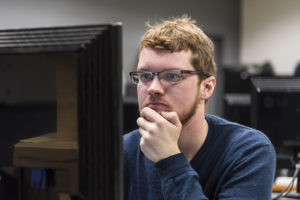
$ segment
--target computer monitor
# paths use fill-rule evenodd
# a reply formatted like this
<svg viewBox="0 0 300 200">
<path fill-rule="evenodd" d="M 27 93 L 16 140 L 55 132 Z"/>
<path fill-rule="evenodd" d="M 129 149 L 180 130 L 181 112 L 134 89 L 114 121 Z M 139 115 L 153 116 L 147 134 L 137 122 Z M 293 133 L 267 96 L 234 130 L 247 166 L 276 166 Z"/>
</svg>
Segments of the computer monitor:
<svg viewBox="0 0 300 200">
<path fill-rule="evenodd" d="M 251 126 L 264 132 L 269 138 L 275 147 L 277 152 L 278 165 L 277 167 L 289 168 L 294 163 L 287 163 L 290 162 L 294 162 L 289 160 L 290 158 L 297 159 L 297 153 L 300 152 L 300 78 L 292 77 L 275 77 L 269 78 L 257 77 L 251 79 Z M 285 158 L 286 162 L 279 162 Z"/>
<path fill-rule="evenodd" d="M 41 135 L 46 133 L 70 130 L 76 133 L 75 138 L 78 138 L 78 164 L 79 174 L 78 191 L 84 199 L 122 199 L 122 132 L 122 61 L 121 23 L 110 24 L 36 28 L 1 30 L 0 35 L 0 166 L 12 166 L 14 146 L 19 140 Z M 69 138 L 60 138 L 63 142 Z M 68 133 L 61 136 L 69 137 Z"/>
</svg>

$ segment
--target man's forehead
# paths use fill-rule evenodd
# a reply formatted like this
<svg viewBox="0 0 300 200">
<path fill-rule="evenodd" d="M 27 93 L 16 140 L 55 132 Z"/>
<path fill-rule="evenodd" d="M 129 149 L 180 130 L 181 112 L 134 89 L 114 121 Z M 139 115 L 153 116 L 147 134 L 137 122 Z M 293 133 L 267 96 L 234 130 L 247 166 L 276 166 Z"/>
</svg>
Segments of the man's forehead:
<svg viewBox="0 0 300 200">
<path fill-rule="evenodd" d="M 140 52 L 140 54 L 147 52 L 152 52 L 158 54 L 164 55 L 175 54 L 181 54 L 183 53 L 191 55 L 192 53 L 192 51 L 190 49 L 178 51 L 173 51 L 165 49 L 157 48 L 147 47 L 143 47 Z"/>
<path fill-rule="evenodd" d="M 189 51 L 172 52 L 168 50 L 157 49 L 149 48 L 143 48 L 140 55 L 137 68 L 140 70 L 147 70 L 150 68 L 159 68 L 164 70 L 171 69 L 187 69 L 186 67 L 193 69 L 191 65 L 190 59 L 191 57 L 191 52 Z"/>
</svg>

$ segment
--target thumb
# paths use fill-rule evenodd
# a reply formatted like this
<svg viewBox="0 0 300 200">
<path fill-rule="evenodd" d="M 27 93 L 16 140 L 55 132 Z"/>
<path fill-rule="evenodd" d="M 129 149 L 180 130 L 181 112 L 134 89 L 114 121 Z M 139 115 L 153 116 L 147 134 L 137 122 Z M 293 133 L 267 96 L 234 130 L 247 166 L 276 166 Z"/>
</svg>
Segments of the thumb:
<svg viewBox="0 0 300 200">
<path fill-rule="evenodd" d="M 166 112 L 162 111 L 161 114 L 163 117 L 171 123 L 175 125 L 176 127 L 181 126 L 181 123 L 178 116 L 176 112 Z"/>
</svg>

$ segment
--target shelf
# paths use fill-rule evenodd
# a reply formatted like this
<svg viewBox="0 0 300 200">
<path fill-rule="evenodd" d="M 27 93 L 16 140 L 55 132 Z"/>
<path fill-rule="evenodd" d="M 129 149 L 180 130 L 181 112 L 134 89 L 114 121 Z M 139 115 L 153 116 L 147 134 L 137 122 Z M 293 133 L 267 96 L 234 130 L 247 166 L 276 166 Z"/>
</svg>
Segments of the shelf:
<svg viewBox="0 0 300 200">
<path fill-rule="evenodd" d="M 67 168 L 71 166 L 69 165 L 77 164 L 78 158 L 78 148 L 77 141 L 59 141 L 56 139 L 57 135 L 55 132 L 51 134 L 46 134 L 38 137 L 27 139 L 15 144 L 14 149 L 14 157 L 13 162 L 15 166 L 24 167 L 34 167 L 55 168 Z"/>
</svg>

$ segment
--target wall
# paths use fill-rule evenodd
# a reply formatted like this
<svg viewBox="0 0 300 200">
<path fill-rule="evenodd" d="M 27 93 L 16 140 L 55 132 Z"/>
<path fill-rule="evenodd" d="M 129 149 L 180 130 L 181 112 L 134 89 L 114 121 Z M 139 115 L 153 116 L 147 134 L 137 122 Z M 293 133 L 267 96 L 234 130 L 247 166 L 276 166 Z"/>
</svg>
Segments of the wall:
<svg viewBox="0 0 300 200">
<path fill-rule="evenodd" d="M 289 75 L 293 74 L 295 66 L 300 60 L 300 28 L 299 24 L 300 20 L 300 0 L 242 0 L 241 5 L 242 10 L 241 13 L 241 48 L 240 61 L 243 63 L 261 63 L 265 61 L 269 61 L 273 64 L 276 74 L 280 74 Z"/>
<path fill-rule="evenodd" d="M 240 0 L 229 0 L 225 1 L 213 0 L 190 0 L 185 2 L 177 0 L 154 0 L 150 1 L 130 0 L 100 0 L 96 1 L 90 0 L 54 0 L 50 1 L 34 0 L 1 0 L 0 7 L 0 29 L 58 26 L 69 25 L 89 24 L 113 22 L 123 22 L 123 95 L 126 92 L 125 85 L 130 85 L 129 72 L 136 69 L 138 45 L 140 38 L 146 29 L 145 22 L 153 23 L 163 18 L 166 18 L 187 13 L 197 20 L 199 25 L 206 32 L 219 38 L 221 42 L 218 48 L 218 64 L 226 64 L 237 63 L 239 55 L 239 18 Z M 211 113 L 219 114 L 221 109 L 220 104 L 221 99 L 219 90 L 220 84 L 219 84 L 214 95 L 209 102 L 208 108 Z M 3 95 L 0 90 L 0 97 Z M 132 91 L 136 91 L 132 87 Z"/>
<path fill-rule="evenodd" d="M 136 58 L 138 46 L 138 40 L 146 29 L 145 21 L 154 22 L 162 18 L 166 18 L 169 16 L 179 15 L 183 13 L 190 13 L 192 17 L 196 18 L 201 27 L 207 32 L 220 36 L 224 39 L 224 47 L 223 62 L 228 63 L 236 62 L 238 59 L 239 18 L 239 0 L 229 0 L 225 1 L 211 0 L 192 0 L 185 2 L 177 0 L 166 0 L 162 1 L 158 0 L 149 1 L 129 0 L 125 1 L 119 0 L 100 0 L 96 1 L 68 0 L 55 0 L 49 1 L 27 0 L 18 1 L 14 0 L 1 0 L 0 13 L 0 29 L 14 28 L 56 26 L 67 25 L 87 24 L 122 21 L 124 26 L 123 33 L 123 51 L 124 73 L 129 81 L 128 72 L 135 69 L 136 65 Z"/>
</svg>

